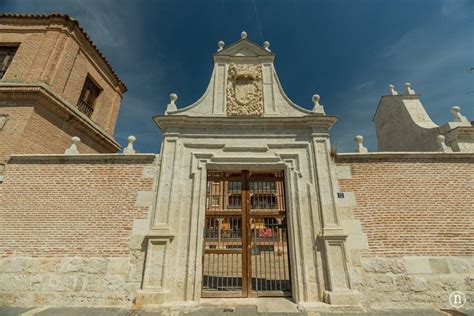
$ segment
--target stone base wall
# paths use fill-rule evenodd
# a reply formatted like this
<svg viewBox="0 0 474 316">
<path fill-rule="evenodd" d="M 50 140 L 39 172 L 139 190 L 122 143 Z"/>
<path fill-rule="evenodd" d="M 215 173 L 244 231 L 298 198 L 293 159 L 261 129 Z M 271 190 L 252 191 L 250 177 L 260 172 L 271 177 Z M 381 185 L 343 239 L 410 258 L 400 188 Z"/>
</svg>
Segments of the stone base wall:
<svg viewBox="0 0 474 316">
<path fill-rule="evenodd" d="M 144 257 L 144 252 L 137 251 L 129 257 L 114 257 L 106 258 L 94 257 L 88 258 L 74 257 L 52 258 L 13 257 L 0 259 L 0 305 L 15 306 L 38 306 L 42 305 L 59 306 L 117 306 L 130 307 L 140 286 Z"/>
<path fill-rule="evenodd" d="M 352 280 L 354 288 L 362 293 L 362 305 L 366 308 L 382 309 L 413 308 L 419 307 L 434 308 L 445 308 L 452 309 L 449 303 L 449 294 L 455 291 L 461 291 L 466 295 L 467 301 L 465 307 L 474 308 L 474 257 L 398 257 L 394 258 L 370 257 L 362 257 L 360 265 L 353 267 Z"/>
</svg>

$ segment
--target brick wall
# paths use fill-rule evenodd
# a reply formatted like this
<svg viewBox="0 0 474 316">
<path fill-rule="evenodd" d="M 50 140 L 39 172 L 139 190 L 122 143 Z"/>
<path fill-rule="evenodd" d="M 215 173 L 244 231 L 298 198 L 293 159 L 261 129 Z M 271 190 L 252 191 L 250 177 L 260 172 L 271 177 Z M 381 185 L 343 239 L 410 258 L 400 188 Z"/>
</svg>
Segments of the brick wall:
<svg viewBox="0 0 474 316">
<path fill-rule="evenodd" d="M 154 178 L 143 176 L 145 166 L 151 166 L 152 162 L 134 161 L 130 158 L 118 159 L 105 159 L 98 161 L 76 160 L 69 158 L 50 162 L 31 162 L 8 163 L 5 169 L 4 181 L 0 186 L 0 257 L 15 256 L 42 257 L 65 257 L 69 256 L 92 257 L 115 257 L 128 256 L 130 251 L 129 240 L 132 230 L 133 220 L 146 218 L 149 208 L 137 204 L 138 191 L 151 191 Z"/>
<path fill-rule="evenodd" d="M 0 163 L 5 162 L 10 154 L 63 154 L 66 148 L 70 147 L 70 137 L 75 136 L 80 137 L 81 141 L 78 148 L 81 153 L 95 153 L 99 152 L 104 153 L 116 151 L 109 146 L 99 143 L 96 135 L 84 129 L 78 129 L 61 117 L 42 106 L 0 106 L 0 114 L 4 114 L 8 115 L 8 120 L 0 132 Z"/>
<path fill-rule="evenodd" d="M 35 107 L 34 111 L 28 121 L 21 139 L 21 145 L 15 153 L 20 154 L 63 154 L 65 149 L 70 146 L 70 137 L 75 136 L 80 137 L 81 143 L 78 148 L 81 153 L 92 153 L 101 152 L 103 153 L 110 152 L 110 149 L 100 145 L 95 138 L 91 138 L 91 133 L 76 129 L 66 122 L 60 117 L 54 113 L 42 107 Z M 47 137 L 42 138 L 37 135 L 47 135 Z"/>
<path fill-rule="evenodd" d="M 352 179 L 339 179 L 341 191 L 355 193 L 357 205 L 353 210 L 354 216 L 361 222 L 363 231 L 367 235 L 369 248 L 365 255 L 374 256 L 474 256 L 474 173 L 474 158 L 459 159 L 459 158 L 437 160 L 416 158 L 395 160 L 391 159 L 357 159 L 352 161 L 348 159 L 338 159 L 338 166 L 352 166 Z"/>
<path fill-rule="evenodd" d="M 18 146 L 21 144 L 20 140 L 25 128 L 28 121 L 33 112 L 33 107 L 0 107 L 0 113 L 8 116 L 7 120 L 3 127 L 0 131 L 0 163 L 4 162 L 7 157 L 12 153 L 16 151 Z"/>
</svg>

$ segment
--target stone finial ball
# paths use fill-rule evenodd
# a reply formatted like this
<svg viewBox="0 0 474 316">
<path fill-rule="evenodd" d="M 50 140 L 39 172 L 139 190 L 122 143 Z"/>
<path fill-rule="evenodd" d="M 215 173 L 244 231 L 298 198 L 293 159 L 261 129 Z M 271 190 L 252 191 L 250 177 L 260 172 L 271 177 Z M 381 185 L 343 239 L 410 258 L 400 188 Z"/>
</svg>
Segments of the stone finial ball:
<svg viewBox="0 0 474 316">
<path fill-rule="evenodd" d="M 263 43 L 263 47 L 266 49 L 268 49 L 270 46 L 270 42 L 268 41 L 264 41 Z"/>
<path fill-rule="evenodd" d="M 134 143 L 136 141 L 136 137 L 132 135 L 131 134 L 128 138 L 128 142 L 130 143 Z"/>
<path fill-rule="evenodd" d="M 460 113 L 460 107 L 458 106 L 454 106 L 451 108 L 451 112 L 455 114 L 458 113 Z"/>
<path fill-rule="evenodd" d="M 178 98 L 177 94 L 175 93 L 171 93 L 169 97 L 172 102 L 173 100 L 173 102 L 177 100 Z"/>
<path fill-rule="evenodd" d="M 362 143 L 364 138 L 362 138 L 364 137 L 360 135 L 356 135 L 354 139 L 354 140 L 357 144 L 361 144 Z"/>
<path fill-rule="evenodd" d="M 241 34 L 241 39 L 246 39 L 247 37 L 247 33 L 244 31 L 242 31 Z"/>
<path fill-rule="evenodd" d="M 71 142 L 77 144 L 75 143 L 79 143 L 81 141 L 79 137 L 75 136 L 74 136 L 72 137 L 71 138 Z"/>
<path fill-rule="evenodd" d="M 436 137 L 436 141 L 439 145 L 440 144 L 444 143 L 445 139 L 445 136 L 441 135 L 437 135 Z"/>
<path fill-rule="evenodd" d="M 315 103 L 319 102 L 320 98 L 321 97 L 317 94 L 316 94 L 312 96 L 312 101 Z"/>
<path fill-rule="evenodd" d="M 411 83 L 405 83 L 404 86 L 407 87 L 411 87 Z"/>
<path fill-rule="evenodd" d="M 389 84 L 389 88 L 393 89 L 394 88 L 396 87 L 392 84 Z"/>
<path fill-rule="evenodd" d="M 221 41 L 218 42 L 218 48 L 221 49 L 225 46 L 225 42 L 221 40 Z"/>
</svg>

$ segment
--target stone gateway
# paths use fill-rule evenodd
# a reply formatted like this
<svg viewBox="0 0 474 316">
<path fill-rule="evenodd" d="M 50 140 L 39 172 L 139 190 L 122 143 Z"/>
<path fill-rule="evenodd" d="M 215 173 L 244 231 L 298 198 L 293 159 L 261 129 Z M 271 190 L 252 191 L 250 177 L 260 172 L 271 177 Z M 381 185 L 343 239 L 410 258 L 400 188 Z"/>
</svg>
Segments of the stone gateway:
<svg viewBox="0 0 474 316">
<path fill-rule="evenodd" d="M 401 95 L 390 85 L 388 95 L 382 97 L 374 116 L 380 152 L 368 152 L 360 135 L 356 137 L 355 153 L 337 153 L 330 143 L 329 130 L 336 121 L 313 95 L 314 108 L 310 111 L 290 101 L 279 81 L 268 41 L 262 47 L 248 40 L 245 32 L 230 46 L 219 41 L 211 79 L 203 96 L 191 106 L 177 107 L 177 94 L 171 94 L 166 112 L 153 118 L 164 136 L 159 154 L 138 154 L 133 147 L 136 138 L 131 136 L 123 153 L 116 153 L 118 146 L 112 136 L 122 96 L 127 89 L 78 23 L 65 15 L 5 15 L 0 15 L 0 44 L 13 56 L 0 81 L 0 159 L 0 305 L 102 306 L 145 307 L 198 305 L 204 298 L 288 296 L 302 311 L 341 305 L 368 308 L 450 308 L 449 295 L 456 290 L 466 295 L 465 307 L 473 306 L 474 284 L 474 194 L 474 128 L 457 106 L 453 109 L 454 121 L 439 127 L 431 121 L 410 83 Z M 37 135 L 46 131 L 51 139 Z M 20 43 L 10 51 L 11 42 Z"/>
</svg>

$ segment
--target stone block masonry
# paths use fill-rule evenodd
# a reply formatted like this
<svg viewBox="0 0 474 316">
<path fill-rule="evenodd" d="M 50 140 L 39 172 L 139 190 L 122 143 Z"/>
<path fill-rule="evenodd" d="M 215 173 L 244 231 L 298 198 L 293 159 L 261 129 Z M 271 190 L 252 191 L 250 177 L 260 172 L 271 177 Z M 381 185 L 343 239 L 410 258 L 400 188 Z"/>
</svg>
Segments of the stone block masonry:
<svg viewBox="0 0 474 316">
<path fill-rule="evenodd" d="M 38 305 L 115 305 L 130 306 L 140 285 L 144 259 L 143 239 L 148 226 L 151 204 L 143 200 L 143 196 L 155 189 L 158 172 L 155 155 L 83 155 L 76 156 L 51 155 L 35 156 L 13 156 L 5 168 L 4 181 L 0 186 L 0 304 L 29 306 Z M 142 229 L 138 229 L 136 222 L 141 223 Z"/>
</svg>

